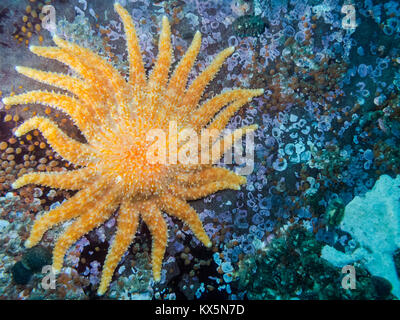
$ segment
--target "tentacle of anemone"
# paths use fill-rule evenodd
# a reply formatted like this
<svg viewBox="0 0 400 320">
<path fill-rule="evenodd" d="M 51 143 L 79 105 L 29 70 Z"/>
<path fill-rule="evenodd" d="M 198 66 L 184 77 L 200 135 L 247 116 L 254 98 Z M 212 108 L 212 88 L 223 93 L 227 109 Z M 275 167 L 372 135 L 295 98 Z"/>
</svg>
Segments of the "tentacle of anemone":
<svg viewBox="0 0 400 320">
<path fill-rule="evenodd" d="M 55 123 L 47 118 L 37 116 L 27 120 L 20 125 L 15 132 L 15 136 L 19 137 L 32 130 L 37 129 L 42 132 L 43 135 L 54 151 L 58 153 L 64 159 L 76 165 L 88 165 L 92 160 L 97 158 L 96 153 L 88 144 L 81 143 L 69 137 L 61 130 L 58 127 Z"/>
<path fill-rule="evenodd" d="M 229 181 L 213 181 L 215 182 L 210 182 L 200 186 L 196 187 L 188 188 L 184 188 L 178 185 L 170 186 L 170 191 L 175 195 L 186 200 L 196 200 L 225 189 L 240 190 L 240 184 Z M 246 183 L 246 178 L 242 177 L 241 184 Z"/>
<path fill-rule="evenodd" d="M 129 59 L 130 72 L 129 73 L 130 80 L 129 81 L 133 88 L 137 89 L 146 86 L 146 75 L 143 62 L 138 39 L 136 33 L 133 21 L 127 10 L 120 5 L 117 3 L 113 6 L 119 15 L 123 23 L 125 32 L 127 48 Z"/>
<path fill-rule="evenodd" d="M 170 195 L 166 195 L 159 198 L 162 209 L 170 215 L 176 217 L 186 223 L 190 228 L 195 235 L 205 246 L 210 247 L 212 244 L 208 236 L 205 232 L 202 224 L 197 213 L 187 202 L 182 200 L 177 197 Z"/>
<path fill-rule="evenodd" d="M 178 103 L 179 99 L 183 96 L 186 88 L 189 73 L 193 66 L 199 52 L 201 45 L 201 33 L 197 30 L 190 46 L 185 54 L 179 63 L 170 79 L 168 86 L 166 97 L 166 106 L 169 106 L 172 111 Z"/>
<path fill-rule="evenodd" d="M 94 179 L 95 173 L 91 167 L 82 168 L 74 170 L 57 172 L 45 172 L 37 173 L 39 172 L 28 173 L 22 176 L 15 181 L 12 186 L 15 189 L 22 187 L 29 184 L 35 184 L 49 187 L 54 188 L 70 190 L 80 190 L 88 186 L 89 183 Z"/>
<path fill-rule="evenodd" d="M 106 197 L 110 191 L 104 188 L 105 183 L 104 179 L 97 184 L 91 184 L 86 188 L 78 192 L 67 201 L 64 202 L 60 205 L 52 210 L 49 211 L 36 219 L 30 233 L 29 238 L 25 241 L 25 246 L 29 248 L 37 244 L 41 239 L 44 233 L 51 228 L 56 225 L 75 218 L 88 211 L 94 210 L 95 207 L 107 200 Z"/>
<path fill-rule="evenodd" d="M 79 59 L 92 66 L 98 71 L 97 74 L 98 81 L 106 85 L 106 89 L 115 96 L 116 102 L 111 109 L 111 113 L 117 116 L 118 109 L 122 108 L 122 115 L 127 116 L 127 110 L 125 109 L 128 103 L 128 98 L 132 95 L 125 80 L 119 72 L 109 63 L 99 55 L 88 49 L 62 39 L 57 36 L 53 36 L 53 41 L 61 48 L 72 55 L 76 56 Z"/>
<path fill-rule="evenodd" d="M 236 90 L 231 90 L 218 95 L 210 99 L 204 103 L 194 112 L 189 121 L 191 126 L 197 131 L 204 127 L 217 112 L 223 107 L 227 104 L 235 100 L 240 99 L 247 99 L 249 102 L 255 96 L 260 95 L 260 90 L 242 89 L 234 89 Z"/>
<path fill-rule="evenodd" d="M 97 99 L 91 96 L 86 84 L 81 79 L 63 74 L 51 72 L 46 72 L 41 70 L 20 66 L 16 67 L 17 72 L 42 83 L 50 85 L 64 90 L 68 90 L 86 103 L 91 105 L 95 103 Z"/>
<path fill-rule="evenodd" d="M 158 54 L 157 59 L 149 77 L 147 88 L 147 91 L 153 93 L 148 95 L 148 98 L 143 110 L 145 117 L 150 117 L 154 121 L 159 118 L 161 110 L 159 106 L 163 104 L 162 101 L 165 95 L 165 88 L 168 80 L 168 76 L 172 58 L 171 33 L 170 26 L 167 18 L 164 16 L 162 20 L 162 29 L 158 45 Z"/>
<path fill-rule="evenodd" d="M 217 56 L 209 66 L 194 80 L 187 90 L 183 98 L 179 109 L 180 115 L 182 121 L 186 118 L 187 114 L 191 112 L 198 104 L 206 86 L 210 83 L 216 74 L 219 70 L 226 59 L 229 56 L 234 52 L 234 48 L 231 47 L 224 50 L 220 53 Z"/>
<path fill-rule="evenodd" d="M 256 125 L 249 125 L 251 126 L 246 126 L 235 130 L 231 133 L 226 135 L 214 143 L 214 144 L 211 149 L 211 156 L 212 162 L 213 164 L 217 163 L 226 152 L 232 147 L 234 143 L 240 139 L 244 135 L 249 132 L 257 130 L 258 126 Z"/>
<path fill-rule="evenodd" d="M 109 111 L 107 107 L 111 107 L 114 102 L 112 97 L 108 91 L 101 84 L 98 80 L 97 75 L 96 69 L 94 67 L 86 65 L 85 63 L 73 55 L 57 47 L 51 47 L 31 46 L 30 49 L 34 54 L 50 59 L 56 60 L 68 66 L 76 72 L 81 75 L 84 80 L 88 82 L 90 86 L 94 96 L 97 97 L 99 103 L 97 103 L 94 107 L 96 111 L 104 115 L 107 115 Z"/>
<path fill-rule="evenodd" d="M 110 248 L 107 254 L 102 273 L 100 285 L 98 289 L 98 294 L 101 295 L 105 293 L 111 281 L 114 271 L 122 257 L 132 242 L 136 233 L 139 219 L 139 212 L 136 204 L 127 199 L 125 199 L 122 203 L 118 214 L 116 235 Z"/>
<path fill-rule="evenodd" d="M 91 134 L 91 130 L 94 130 L 98 128 L 96 119 L 90 116 L 87 109 L 76 99 L 59 93 L 43 91 L 37 90 L 9 97 L 3 99 L 4 104 L 8 105 L 29 104 L 29 103 L 46 105 L 60 110 L 64 112 L 71 117 L 71 118 L 82 132 L 86 136 Z"/>
<path fill-rule="evenodd" d="M 152 264 L 153 276 L 156 282 L 161 280 L 161 274 L 162 262 L 165 252 L 167 244 L 168 238 L 168 232 L 166 223 L 163 217 L 160 209 L 155 204 L 150 202 L 145 202 L 142 207 L 141 216 L 144 222 L 147 226 L 152 236 Z"/>
<path fill-rule="evenodd" d="M 66 229 L 56 242 L 53 252 L 53 269 L 56 274 L 61 270 L 66 252 L 75 242 L 88 232 L 102 224 L 110 217 L 117 207 L 118 203 L 117 202 L 118 197 L 117 190 L 114 189 L 105 197 L 97 202 L 93 208 L 87 208 L 86 212 L 81 215 L 68 227 Z"/>
<path fill-rule="evenodd" d="M 243 177 L 238 175 L 232 171 L 224 168 L 216 167 L 210 167 L 212 168 L 207 168 L 198 172 L 187 174 L 182 174 L 176 177 L 179 183 L 186 184 L 190 186 L 197 186 L 205 184 L 216 181 L 228 181 L 233 184 L 239 185 L 244 183 Z"/>
</svg>

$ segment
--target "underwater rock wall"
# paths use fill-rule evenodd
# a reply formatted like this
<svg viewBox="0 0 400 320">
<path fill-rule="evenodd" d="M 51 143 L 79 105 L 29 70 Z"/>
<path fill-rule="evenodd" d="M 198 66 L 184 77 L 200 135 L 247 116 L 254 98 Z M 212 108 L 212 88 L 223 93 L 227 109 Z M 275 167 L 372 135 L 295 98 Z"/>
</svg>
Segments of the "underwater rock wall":
<svg viewBox="0 0 400 320">
<path fill-rule="evenodd" d="M 357 196 L 345 207 L 344 216 L 339 226 L 344 231 L 350 233 L 355 243 L 354 248 L 345 253 L 337 250 L 330 246 L 325 246 L 322 250 L 322 257 L 336 266 L 340 267 L 357 262 L 361 262 L 368 270 L 373 275 L 379 276 L 388 279 L 391 283 L 393 287 L 393 293 L 400 299 L 400 283 L 393 258 L 395 252 L 400 246 L 400 174 L 394 179 L 384 174 L 378 179 L 373 188 L 363 196 Z"/>
</svg>

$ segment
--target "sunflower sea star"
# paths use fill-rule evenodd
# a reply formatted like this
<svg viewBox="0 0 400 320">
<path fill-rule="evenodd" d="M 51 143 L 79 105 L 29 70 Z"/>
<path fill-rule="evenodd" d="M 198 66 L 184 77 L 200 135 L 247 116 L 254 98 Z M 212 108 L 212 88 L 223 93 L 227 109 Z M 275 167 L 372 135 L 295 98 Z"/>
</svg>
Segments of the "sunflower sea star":
<svg viewBox="0 0 400 320">
<path fill-rule="evenodd" d="M 213 166 L 230 146 L 248 130 L 256 130 L 256 126 L 243 127 L 233 132 L 230 138 L 232 143 L 223 143 L 227 136 L 219 137 L 229 120 L 235 112 L 254 97 L 262 94 L 263 90 L 238 89 L 227 91 L 210 99 L 199 105 L 204 89 L 217 73 L 224 61 L 233 51 L 233 47 L 223 50 L 206 69 L 186 88 L 188 76 L 200 49 L 202 35 L 197 31 L 189 48 L 170 78 L 169 73 L 172 57 L 170 25 L 167 18 L 163 16 L 158 56 L 152 71 L 147 79 L 132 18 L 120 4 L 114 5 L 124 24 L 130 69 L 128 81 L 107 61 L 92 51 L 54 36 L 53 40 L 58 47 L 31 46 L 30 50 L 39 56 L 57 60 L 67 65 L 77 73 L 77 77 L 21 67 L 16 68 L 19 73 L 41 82 L 71 92 L 73 96 L 53 92 L 33 91 L 3 99 L 4 104 L 9 105 L 36 103 L 56 108 L 69 115 L 86 139 L 86 143 L 77 142 L 59 129 L 56 123 L 45 117 L 36 116 L 23 122 L 14 133 L 18 137 L 38 128 L 56 153 L 80 168 L 62 172 L 28 173 L 14 181 L 13 188 L 19 188 L 28 184 L 36 184 L 62 189 L 79 190 L 74 196 L 57 207 L 37 218 L 25 245 L 31 247 L 37 244 L 47 230 L 58 224 L 74 219 L 57 240 L 53 253 L 53 268 L 56 273 L 60 271 L 66 251 L 82 236 L 105 222 L 119 207 L 116 234 L 107 254 L 98 291 L 99 295 L 105 294 L 113 274 L 122 256 L 134 239 L 140 217 L 148 227 L 153 238 L 152 253 L 152 267 L 154 279 L 160 281 L 161 268 L 167 242 L 167 226 L 161 212 L 178 218 L 188 225 L 197 238 L 208 248 L 211 243 L 196 212 L 186 201 L 201 198 L 224 189 L 238 189 L 247 179 L 226 169 Z M 149 162 L 145 155 L 150 143 L 143 138 L 152 127 L 168 131 L 170 121 L 177 122 L 179 132 L 184 128 L 190 128 L 200 133 L 203 128 L 215 129 L 219 134 L 211 137 L 210 146 L 223 146 L 208 164 L 168 164 Z"/>
</svg>

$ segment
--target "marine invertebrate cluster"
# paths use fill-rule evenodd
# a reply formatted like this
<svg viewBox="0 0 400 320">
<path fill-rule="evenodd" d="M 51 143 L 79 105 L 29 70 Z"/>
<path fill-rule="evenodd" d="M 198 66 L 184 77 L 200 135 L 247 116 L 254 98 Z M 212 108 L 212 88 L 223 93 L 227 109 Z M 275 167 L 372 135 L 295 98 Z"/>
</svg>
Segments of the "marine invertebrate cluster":
<svg viewBox="0 0 400 320">
<path fill-rule="evenodd" d="M 36 34 L 40 42 L 44 41 L 43 40 L 43 36 L 41 34 L 42 26 L 42 22 L 44 18 L 44 14 L 42 12 L 43 6 L 51 4 L 51 0 L 39 1 L 34 0 L 30 0 L 26 6 L 24 14 L 21 19 L 23 21 L 15 25 L 16 29 L 13 35 L 16 40 L 20 43 L 24 43 L 27 47 L 30 42 L 33 35 Z"/>
<path fill-rule="evenodd" d="M 24 175 L 14 182 L 13 187 L 18 188 L 31 183 L 64 189 L 81 190 L 70 199 L 37 219 L 26 243 L 28 248 L 39 242 L 45 231 L 57 224 L 72 219 L 76 219 L 58 239 L 53 252 L 53 269 L 59 273 L 66 252 L 71 245 L 85 234 L 106 221 L 120 205 L 116 234 L 107 256 L 98 293 L 102 294 L 106 291 L 118 262 L 134 238 L 140 216 L 147 225 L 153 237 L 152 261 L 154 279 L 160 280 L 161 265 L 167 242 L 167 228 L 161 210 L 184 221 L 207 247 L 212 245 L 195 210 L 185 201 L 201 198 L 222 189 L 237 189 L 246 182 L 245 178 L 223 168 L 212 166 L 234 142 L 249 130 L 255 130 L 255 125 L 239 129 L 229 137 L 230 142 L 219 136 L 232 115 L 242 106 L 254 97 L 262 94 L 264 90 L 252 90 L 238 89 L 227 91 L 197 106 L 206 86 L 212 79 L 226 58 L 234 52 L 232 47 L 221 52 L 210 65 L 185 90 L 187 78 L 200 48 L 201 34 L 197 32 L 191 46 L 169 80 L 169 72 L 172 56 L 169 21 L 163 17 L 157 61 L 147 81 L 133 22 L 125 9 L 117 3 L 115 8 L 124 23 L 130 66 L 130 78 L 127 82 L 111 64 L 89 50 L 54 36 L 54 41 L 58 47 L 31 47 L 31 51 L 41 56 L 58 60 L 68 65 L 81 76 L 75 77 L 36 70 L 25 67 L 17 67 L 18 72 L 37 80 L 72 92 L 77 98 L 54 92 L 34 91 L 2 99 L 5 105 L 39 103 L 60 109 L 69 115 L 86 138 L 87 143 L 81 143 L 69 137 L 59 129 L 55 123 L 44 117 L 33 117 L 20 125 L 14 134 L 21 136 L 36 128 L 41 131 L 55 151 L 68 161 L 82 168 L 65 172 L 31 173 Z M 168 132 L 171 120 L 179 124 L 178 131 L 188 127 L 200 133 L 203 127 L 218 131 L 211 139 L 210 150 L 215 144 L 221 149 L 208 163 L 186 164 L 178 160 L 176 164 L 152 163 L 147 157 L 147 150 L 152 142 L 144 141 L 143 137 L 150 129 L 157 128 Z M 169 143 L 175 137 L 169 132 Z M 218 112 L 224 105 L 229 105 L 222 112 Z M 181 148 L 168 153 L 177 153 Z M 217 112 L 216 118 L 208 124 Z"/>
<path fill-rule="evenodd" d="M 263 33 L 266 27 L 266 24 L 261 17 L 252 15 L 243 15 L 245 16 L 241 16 L 234 21 L 233 26 L 234 29 L 237 34 L 241 36 L 257 36 Z"/>
</svg>

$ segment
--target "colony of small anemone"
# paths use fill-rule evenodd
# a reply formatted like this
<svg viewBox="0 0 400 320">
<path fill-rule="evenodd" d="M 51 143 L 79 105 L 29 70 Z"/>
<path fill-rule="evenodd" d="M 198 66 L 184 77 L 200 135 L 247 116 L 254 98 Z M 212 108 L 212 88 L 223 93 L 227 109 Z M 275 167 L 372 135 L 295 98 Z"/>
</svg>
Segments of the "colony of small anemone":
<svg viewBox="0 0 400 320">
<path fill-rule="evenodd" d="M 43 43 L 43 35 L 41 35 L 42 27 L 42 22 L 45 17 L 45 13 L 42 12 L 45 5 L 51 5 L 51 0 L 47 0 L 43 1 L 39 0 L 29 0 L 26 6 L 20 21 L 14 24 L 16 28 L 13 34 L 13 36 L 18 43 L 22 43 L 28 46 L 33 36 L 36 35 L 39 41 Z"/>
</svg>

